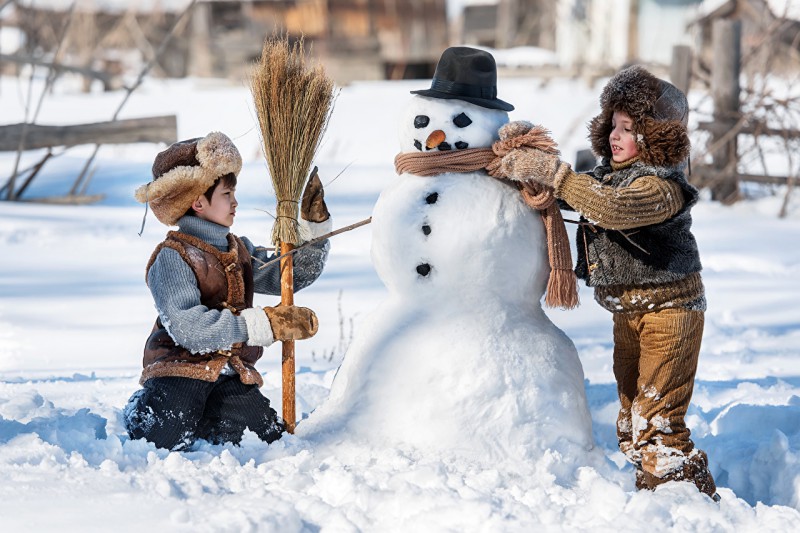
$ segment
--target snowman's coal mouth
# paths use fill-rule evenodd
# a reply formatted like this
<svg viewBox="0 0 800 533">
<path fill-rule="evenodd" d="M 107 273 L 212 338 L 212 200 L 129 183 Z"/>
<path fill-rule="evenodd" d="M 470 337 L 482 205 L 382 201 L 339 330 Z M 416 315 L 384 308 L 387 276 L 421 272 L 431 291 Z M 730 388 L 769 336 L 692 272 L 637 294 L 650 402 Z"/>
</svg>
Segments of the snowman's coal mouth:
<svg viewBox="0 0 800 533">
<path fill-rule="evenodd" d="M 440 151 L 448 151 L 453 149 L 453 146 L 449 143 L 444 141 L 433 147 L 429 147 L 425 146 L 425 150 L 428 151 L 436 149 Z M 469 148 L 469 143 L 462 141 L 457 141 L 454 146 L 458 150 L 463 150 Z M 423 151 L 423 143 L 420 141 L 415 139 L 413 144 L 415 148 L 419 151 Z"/>
</svg>

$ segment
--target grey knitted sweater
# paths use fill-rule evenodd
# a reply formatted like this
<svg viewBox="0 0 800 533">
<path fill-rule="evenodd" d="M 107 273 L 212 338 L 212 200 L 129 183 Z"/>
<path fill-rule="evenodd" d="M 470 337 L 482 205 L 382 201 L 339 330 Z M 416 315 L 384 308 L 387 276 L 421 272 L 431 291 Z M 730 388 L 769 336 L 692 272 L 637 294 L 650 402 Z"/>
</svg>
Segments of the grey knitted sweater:
<svg viewBox="0 0 800 533">
<path fill-rule="evenodd" d="M 221 311 L 210 309 L 201 304 L 200 295 L 195 276 L 191 268 L 175 250 L 165 247 L 159 252 L 148 273 L 147 282 L 161 321 L 175 342 L 194 353 L 205 353 L 221 350 L 229 350 L 233 344 L 248 341 L 247 325 L 244 318 L 235 315 L 226 309 Z M 315 281 L 321 274 L 328 255 L 329 240 L 304 248 L 293 255 L 295 292 Z M 280 276 L 278 262 L 259 270 L 261 264 L 276 257 L 262 248 L 256 248 L 248 238 L 240 237 L 253 258 L 254 288 L 256 293 L 280 295 Z M 227 235 L 230 228 L 192 216 L 184 216 L 178 221 L 179 231 L 201 239 L 221 251 L 228 251 Z"/>
</svg>

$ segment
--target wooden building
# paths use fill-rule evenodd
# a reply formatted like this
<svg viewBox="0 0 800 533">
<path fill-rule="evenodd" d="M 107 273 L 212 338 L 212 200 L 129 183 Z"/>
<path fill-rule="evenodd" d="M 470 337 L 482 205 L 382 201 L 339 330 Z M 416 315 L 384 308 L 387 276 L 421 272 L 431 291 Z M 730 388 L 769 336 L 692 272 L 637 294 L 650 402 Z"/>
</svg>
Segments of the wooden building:
<svg viewBox="0 0 800 533">
<path fill-rule="evenodd" d="M 524 46 L 533 46 L 551 50 L 555 50 L 557 3 L 553 0 L 466 0 L 456 23 L 456 40 L 461 43 L 494 48 L 506 48 Z"/>
<path fill-rule="evenodd" d="M 251 63 L 259 56 L 264 38 L 284 31 L 292 38 L 303 37 L 334 79 L 341 84 L 358 79 L 409 78 L 430 77 L 443 50 L 449 45 L 446 0 L 198 0 L 161 56 L 154 74 L 175 77 L 188 76 L 243 77 Z M 2 24 L 18 26 L 25 34 L 26 47 L 19 54 L 42 58 L 56 51 L 63 28 L 68 28 L 63 55 L 87 68 L 103 69 L 112 61 L 133 50 L 139 52 L 143 61 L 150 58 L 189 4 L 189 0 L 127 2 L 122 0 L 79 1 L 70 15 L 68 3 L 57 0 L 37 0 L 33 2 L 15 2 L 12 18 Z"/>
</svg>

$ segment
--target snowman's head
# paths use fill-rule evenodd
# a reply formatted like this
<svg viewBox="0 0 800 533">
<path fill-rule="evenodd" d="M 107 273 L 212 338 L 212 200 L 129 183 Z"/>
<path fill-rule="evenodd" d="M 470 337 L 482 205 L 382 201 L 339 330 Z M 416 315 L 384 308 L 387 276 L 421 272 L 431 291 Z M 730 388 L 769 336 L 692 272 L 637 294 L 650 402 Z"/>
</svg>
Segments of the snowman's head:
<svg viewBox="0 0 800 533">
<path fill-rule="evenodd" d="M 500 127 L 510 120 L 506 111 L 483 107 L 460 100 L 413 96 L 402 117 L 399 133 L 402 153 L 415 152 L 446 151 L 479 148 L 488 148 L 499 138 L 497 133 Z"/>
</svg>

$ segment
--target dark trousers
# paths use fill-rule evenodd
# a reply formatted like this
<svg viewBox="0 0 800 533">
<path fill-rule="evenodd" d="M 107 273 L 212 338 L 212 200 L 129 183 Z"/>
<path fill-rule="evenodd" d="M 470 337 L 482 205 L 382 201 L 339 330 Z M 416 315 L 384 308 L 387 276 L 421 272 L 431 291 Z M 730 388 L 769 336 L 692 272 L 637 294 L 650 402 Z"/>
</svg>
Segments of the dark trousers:
<svg viewBox="0 0 800 533">
<path fill-rule="evenodd" d="M 269 443 L 279 439 L 285 427 L 267 398 L 261 394 L 257 386 L 242 384 L 237 375 L 223 375 L 215 383 L 180 377 L 167 377 L 153 378 L 144 383 L 144 388 L 134 393 L 124 411 L 125 425 L 131 439 L 143 438 L 159 447 L 174 450 L 184 450 L 198 439 L 204 439 L 214 444 L 230 443 L 239 444 L 247 427 L 261 439 Z"/>
</svg>

